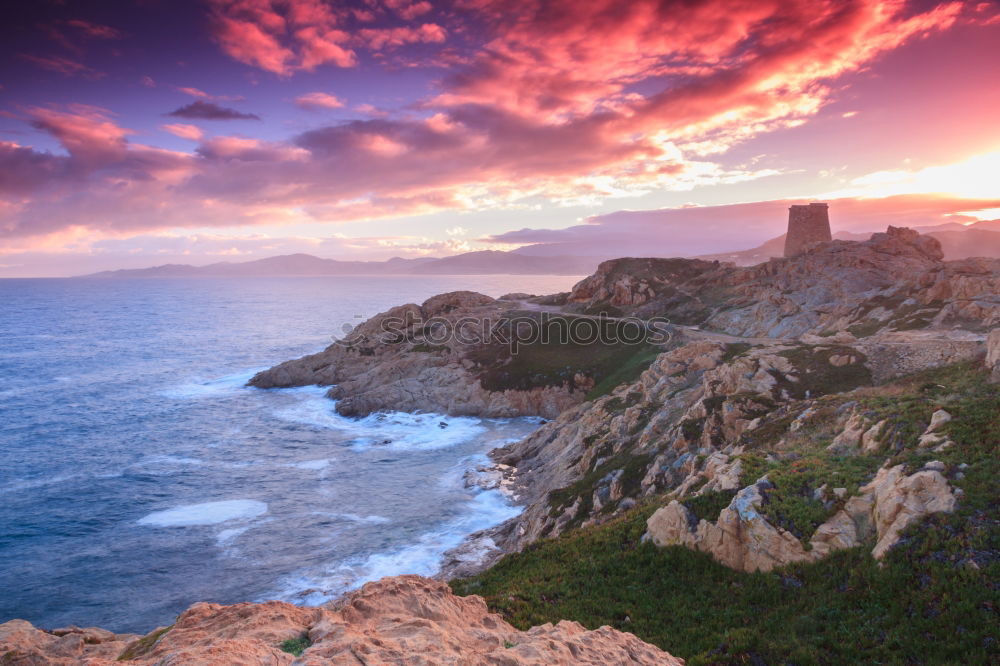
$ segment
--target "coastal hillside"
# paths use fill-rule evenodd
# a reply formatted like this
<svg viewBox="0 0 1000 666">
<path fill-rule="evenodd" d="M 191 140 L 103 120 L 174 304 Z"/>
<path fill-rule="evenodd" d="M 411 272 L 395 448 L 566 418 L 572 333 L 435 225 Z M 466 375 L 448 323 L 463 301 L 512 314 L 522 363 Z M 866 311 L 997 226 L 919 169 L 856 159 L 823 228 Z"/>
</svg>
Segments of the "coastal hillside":
<svg viewBox="0 0 1000 666">
<path fill-rule="evenodd" d="M 798 256 L 747 270 L 678 260 L 630 259 L 607 262 L 568 296 L 569 307 L 585 313 L 614 308 L 613 314 L 672 315 L 690 323 L 637 379 L 564 413 L 522 441 L 494 451 L 494 474 L 527 509 L 515 519 L 475 535 L 449 555 L 445 570 L 457 592 L 481 594 L 513 624 L 567 616 L 590 626 L 605 624 L 627 629 L 697 664 L 851 662 L 986 663 L 1000 656 L 996 599 L 1000 567 L 1000 494 L 997 446 L 1000 441 L 1000 357 L 995 262 L 944 262 L 936 240 L 893 228 L 863 243 L 832 241 Z"/>
<path fill-rule="evenodd" d="M 829 376 L 832 390 L 818 398 L 777 400 L 735 384 L 700 400 L 701 416 L 690 413 L 660 435 L 628 436 L 637 423 L 658 421 L 665 413 L 633 393 L 664 373 L 651 368 L 642 380 L 599 404 L 605 425 L 579 431 L 576 449 L 560 455 L 565 462 L 580 454 L 582 474 L 566 471 L 525 515 L 491 535 L 515 551 L 482 573 L 451 582 L 458 594 L 478 594 L 517 627 L 566 616 L 589 626 L 609 625 L 629 631 L 688 660 L 687 664 L 994 663 L 1000 656 L 997 597 L 1000 577 L 1000 417 L 1000 392 L 997 387 L 1000 335 L 993 335 L 989 367 L 978 359 L 848 390 L 860 377 Z M 729 362 L 745 376 L 753 351 Z"/>
</svg>

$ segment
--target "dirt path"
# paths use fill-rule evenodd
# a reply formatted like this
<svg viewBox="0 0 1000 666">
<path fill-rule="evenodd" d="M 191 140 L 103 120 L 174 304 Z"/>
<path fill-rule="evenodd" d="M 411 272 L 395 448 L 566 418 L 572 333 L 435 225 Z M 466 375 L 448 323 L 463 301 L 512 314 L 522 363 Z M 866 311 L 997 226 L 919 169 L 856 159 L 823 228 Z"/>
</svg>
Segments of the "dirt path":
<svg viewBox="0 0 1000 666">
<path fill-rule="evenodd" d="M 682 333 L 690 339 L 711 341 L 728 344 L 741 343 L 756 345 L 765 345 L 799 343 L 798 338 L 745 337 L 703 330 L 698 327 L 670 324 L 672 328 Z M 545 305 L 520 300 L 511 302 L 518 304 L 519 309 L 534 312 L 545 312 L 566 317 L 583 318 L 598 321 L 634 321 L 636 318 L 592 315 L 566 312 L 559 306 Z M 869 340 L 878 344 L 903 346 L 915 344 L 951 341 L 958 341 L 952 331 L 924 331 L 922 335 L 916 336 L 916 340 L 893 340 L 882 337 Z M 985 340 L 985 335 L 973 337 Z M 857 342 L 864 342 L 866 338 L 860 338 Z"/>
</svg>

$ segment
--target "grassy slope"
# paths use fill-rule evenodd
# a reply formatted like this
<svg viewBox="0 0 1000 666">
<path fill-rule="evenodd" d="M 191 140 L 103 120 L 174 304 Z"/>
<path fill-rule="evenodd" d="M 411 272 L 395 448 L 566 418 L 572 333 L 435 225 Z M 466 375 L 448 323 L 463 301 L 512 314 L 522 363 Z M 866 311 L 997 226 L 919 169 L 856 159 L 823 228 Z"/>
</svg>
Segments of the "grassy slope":
<svg viewBox="0 0 1000 666">
<path fill-rule="evenodd" d="M 506 557 L 492 569 L 476 577 L 452 583 L 458 594 L 482 594 L 493 608 L 519 627 L 571 618 L 591 628 L 607 624 L 633 633 L 695 663 L 830 663 L 1000 663 L 1000 459 L 1000 394 L 977 367 L 963 365 L 922 374 L 888 387 L 860 391 L 856 398 L 863 407 L 890 419 L 889 449 L 895 460 L 915 466 L 932 457 L 947 463 L 951 476 L 962 462 L 970 465 L 951 483 L 965 492 L 955 514 L 934 516 L 910 529 L 880 567 L 869 555 L 870 545 L 842 552 L 813 565 L 793 565 L 772 573 L 744 574 L 720 566 L 707 556 L 678 547 L 660 549 L 639 542 L 647 518 L 662 500 L 655 498 L 613 522 L 537 543 L 522 553 Z M 946 407 L 956 418 L 947 428 L 957 446 L 933 455 L 914 450 L 912 442 L 936 407 Z M 862 478 L 849 464 L 844 476 Z M 893 433 L 904 435 L 894 443 Z"/>
<path fill-rule="evenodd" d="M 568 385 L 576 389 L 576 376 L 583 375 L 596 383 L 590 399 L 608 392 L 620 383 L 634 380 L 655 358 L 660 349 L 644 342 L 634 343 L 620 341 L 636 334 L 634 329 L 622 329 L 626 324 L 535 312 L 515 312 L 510 315 L 510 321 L 535 322 L 540 332 L 544 328 L 548 334 L 518 345 L 513 355 L 508 344 L 492 342 L 469 352 L 467 357 L 476 363 L 482 386 L 490 391 L 527 390 L 540 387 Z M 515 336 L 509 328 L 503 328 L 503 335 Z M 598 326 L 601 330 L 599 342 L 593 341 L 598 335 Z M 527 330 L 521 333 L 524 339 L 528 339 Z M 572 329 L 575 337 L 568 335 Z"/>
</svg>

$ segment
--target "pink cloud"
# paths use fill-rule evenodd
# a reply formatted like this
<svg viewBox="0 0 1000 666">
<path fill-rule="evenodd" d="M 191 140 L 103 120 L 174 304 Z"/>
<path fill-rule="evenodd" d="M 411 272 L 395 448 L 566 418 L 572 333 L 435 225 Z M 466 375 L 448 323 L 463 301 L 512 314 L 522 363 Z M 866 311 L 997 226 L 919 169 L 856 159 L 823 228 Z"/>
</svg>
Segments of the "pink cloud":
<svg viewBox="0 0 1000 666">
<path fill-rule="evenodd" d="M 245 162 L 259 162 L 272 164 L 278 162 L 292 162 L 301 161 L 309 155 L 304 149 L 282 143 L 268 142 L 251 138 L 232 136 L 222 136 L 209 139 L 203 142 L 198 149 L 198 153 L 203 157 L 211 161 L 228 160 L 237 160 Z"/>
<path fill-rule="evenodd" d="M 327 93 L 319 92 L 312 92 L 300 96 L 295 99 L 295 103 L 302 108 L 311 110 L 320 109 L 333 109 L 342 108 L 345 106 L 344 102 L 335 96 Z"/>
<path fill-rule="evenodd" d="M 234 19 L 222 15 L 217 19 L 218 25 L 216 37 L 226 53 L 238 61 L 259 67 L 265 70 L 284 75 L 291 70 L 287 63 L 295 56 L 291 50 L 282 46 L 278 39 L 264 31 L 258 24 L 248 21 Z"/>
<path fill-rule="evenodd" d="M 401 17 L 406 20 L 412 20 L 434 9 L 431 4 L 425 0 L 421 0 L 417 2 L 412 2 L 409 0 L 386 0 L 385 4 Z"/>
<path fill-rule="evenodd" d="M 202 139 L 203 133 L 199 127 L 188 124 L 167 124 L 160 127 L 164 130 L 178 137 L 194 141 L 198 141 Z"/>
<path fill-rule="evenodd" d="M 80 105 L 72 105 L 69 112 L 62 112 L 51 109 L 35 107 L 29 110 L 33 126 L 55 136 L 73 159 L 90 167 L 113 162 L 122 158 L 126 150 L 126 136 L 132 132 L 118 126 L 109 118 L 110 112 L 104 109 Z"/>
<path fill-rule="evenodd" d="M 227 54 L 239 61 L 282 76 L 289 76 L 298 71 L 312 71 L 322 65 L 330 64 L 339 67 L 352 67 L 358 64 L 357 48 L 366 48 L 376 51 L 412 44 L 441 44 L 446 41 L 447 31 L 443 26 L 428 22 L 415 26 L 374 27 L 351 29 L 350 22 L 369 23 L 377 18 L 375 9 L 337 7 L 317 0 L 212 0 L 216 39 Z M 403 20 L 410 21 L 431 11 L 434 7 L 427 1 L 394 0 L 385 6 Z"/>
<path fill-rule="evenodd" d="M 90 79 L 99 79 L 105 77 L 105 73 L 91 68 L 80 62 L 60 56 L 38 56 L 30 54 L 21 54 L 20 57 L 42 68 L 60 73 L 67 76 L 74 76 L 78 75 Z"/>
<path fill-rule="evenodd" d="M 310 71 L 323 64 L 330 63 L 344 68 L 356 64 L 355 54 L 347 45 L 351 35 L 336 28 L 340 19 L 328 5 L 317 0 L 213 0 L 213 19 L 216 25 L 215 36 L 225 52 L 238 61 L 284 76 L 299 70 Z"/>
<path fill-rule="evenodd" d="M 79 30 L 87 37 L 101 39 L 120 39 L 122 35 L 121 31 L 109 26 L 94 23 L 77 19 L 67 21 L 67 25 L 71 26 Z"/>
<path fill-rule="evenodd" d="M 178 91 L 197 98 L 210 99 L 212 96 L 205 92 L 197 88 L 191 87 L 178 87 L 177 89 Z"/>
<path fill-rule="evenodd" d="M 350 39 L 349 33 L 339 30 L 326 30 L 313 26 L 309 26 L 300 29 L 293 34 L 300 44 L 301 59 L 297 69 L 311 71 L 321 64 L 331 63 L 339 67 L 353 67 L 357 62 L 354 51 L 345 45 Z"/>
<path fill-rule="evenodd" d="M 359 32 L 360 36 L 368 45 L 372 49 L 377 51 L 387 48 L 392 48 L 414 43 L 443 43 L 446 38 L 446 31 L 441 26 L 431 23 L 425 23 L 418 27 L 400 27 L 380 29 L 363 29 Z"/>
<path fill-rule="evenodd" d="M 363 103 L 355 106 L 354 110 L 371 117 L 376 118 L 387 118 L 390 114 L 387 110 L 381 109 L 369 103 Z"/>
</svg>

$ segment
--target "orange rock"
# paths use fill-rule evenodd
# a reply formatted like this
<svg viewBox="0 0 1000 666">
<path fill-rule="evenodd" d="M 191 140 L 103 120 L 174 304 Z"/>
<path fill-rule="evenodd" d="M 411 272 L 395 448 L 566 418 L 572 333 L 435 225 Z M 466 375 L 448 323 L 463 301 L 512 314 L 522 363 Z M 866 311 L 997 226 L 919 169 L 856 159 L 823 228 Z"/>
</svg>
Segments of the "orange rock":
<svg viewBox="0 0 1000 666">
<path fill-rule="evenodd" d="M 630 634 L 606 627 L 591 631 L 574 622 L 563 621 L 519 631 L 491 612 L 480 596 L 456 597 L 445 583 L 407 574 L 370 583 L 333 608 L 304 608 L 281 602 L 247 603 L 228 605 L 197 603 L 181 614 L 170 630 L 155 632 L 128 645 L 119 639 L 94 645 L 84 643 L 83 633 L 68 633 L 60 638 L 18 619 L 0 625 L 0 649 L 5 665 L 48 666 L 131 664 L 155 664 L 162 666 L 221 666 L 367 664 L 492 664 L 513 666 L 636 664 L 682 666 L 684 662 Z M 308 636 L 311 644 L 298 659 L 279 648 L 284 640 Z M 115 635 L 87 629 L 105 638 Z"/>
</svg>

